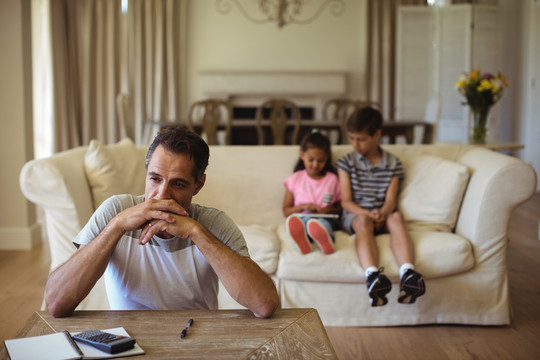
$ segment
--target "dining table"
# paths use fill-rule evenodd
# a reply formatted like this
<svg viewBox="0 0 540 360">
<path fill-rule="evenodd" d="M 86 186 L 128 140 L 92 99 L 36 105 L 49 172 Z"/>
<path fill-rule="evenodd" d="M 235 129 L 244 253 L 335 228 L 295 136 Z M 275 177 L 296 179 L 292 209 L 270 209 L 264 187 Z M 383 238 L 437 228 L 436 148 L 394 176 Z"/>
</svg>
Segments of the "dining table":
<svg viewBox="0 0 540 360">
<path fill-rule="evenodd" d="M 397 143 L 399 137 L 403 137 L 406 143 L 410 144 L 414 143 L 414 134 L 417 127 L 423 128 L 423 132 L 421 143 L 428 144 L 433 142 L 433 124 L 420 120 L 404 120 L 394 119 L 383 121 L 382 135 L 387 138 L 389 144 Z M 230 124 L 231 132 L 231 145 L 258 145 L 257 122 L 255 119 L 233 119 Z M 299 142 L 305 134 L 315 128 L 328 132 L 333 132 L 337 134 L 337 138 L 336 143 L 347 143 L 347 139 L 343 138 L 342 123 L 336 121 L 332 121 L 319 119 L 302 119 L 300 122 L 300 128 L 297 142 Z M 168 121 L 150 120 L 145 123 L 145 126 L 151 126 L 168 127 L 188 124 L 186 121 Z M 268 135 L 264 137 L 269 139 L 270 129 L 270 123 L 266 121 L 262 123 L 263 131 Z M 286 132 L 291 133 L 295 125 L 295 120 L 289 120 Z M 195 124 L 193 127 L 198 134 L 202 133 L 202 126 Z M 225 124 L 218 124 L 217 130 L 225 130 Z"/>
</svg>

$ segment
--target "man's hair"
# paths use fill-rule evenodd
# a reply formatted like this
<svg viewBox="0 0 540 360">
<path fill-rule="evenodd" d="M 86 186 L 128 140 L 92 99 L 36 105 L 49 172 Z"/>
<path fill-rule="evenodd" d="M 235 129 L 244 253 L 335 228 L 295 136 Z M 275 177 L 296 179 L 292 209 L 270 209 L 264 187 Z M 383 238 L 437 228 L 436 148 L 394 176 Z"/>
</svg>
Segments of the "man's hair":
<svg viewBox="0 0 540 360">
<path fill-rule="evenodd" d="M 349 118 L 346 123 L 346 127 L 347 131 L 356 133 L 361 132 L 366 132 L 372 137 L 376 132 L 378 130 L 382 129 L 383 122 L 382 115 L 379 110 L 371 107 L 364 107 L 354 111 Z"/>
<path fill-rule="evenodd" d="M 203 176 L 208 165 L 209 153 L 209 148 L 205 141 L 199 136 L 184 126 L 173 126 L 162 128 L 155 137 L 149 148 L 146 157 L 146 169 L 155 150 L 159 145 L 163 146 L 166 151 L 176 154 L 187 154 L 194 160 L 193 175 L 196 182 Z"/>
</svg>

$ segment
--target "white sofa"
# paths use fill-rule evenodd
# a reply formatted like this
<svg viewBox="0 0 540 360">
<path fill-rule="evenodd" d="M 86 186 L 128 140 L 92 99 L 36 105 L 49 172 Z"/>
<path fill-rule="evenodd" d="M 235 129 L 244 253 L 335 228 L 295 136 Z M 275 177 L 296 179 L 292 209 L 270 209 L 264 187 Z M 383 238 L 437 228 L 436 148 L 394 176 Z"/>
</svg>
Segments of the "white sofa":
<svg viewBox="0 0 540 360">
<path fill-rule="evenodd" d="M 398 268 L 390 251 L 388 234 L 378 236 L 381 264 L 394 284 L 387 306 L 371 309 L 366 289 L 364 273 L 354 249 L 354 237 L 340 231 L 336 233 L 336 253 L 327 256 L 317 249 L 307 255 L 300 255 L 285 231 L 281 208 L 284 191 L 283 181 L 291 172 L 298 156 L 298 146 L 212 146 L 206 185 L 193 201 L 225 210 L 243 231 L 252 257 L 276 282 L 283 307 L 315 307 L 326 326 L 376 326 L 443 323 L 494 325 L 509 324 L 511 319 L 506 259 L 508 224 L 513 209 L 532 196 L 536 187 L 536 175 L 531 166 L 515 158 L 473 146 L 445 145 L 385 145 L 385 149 L 399 156 L 404 165 L 406 176 L 399 198 L 399 209 L 405 214 L 414 243 L 417 270 L 426 278 L 427 293 L 412 305 L 399 304 L 396 299 L 399 289 Z M 88 147 L 81 147 L 59 153 L 49 158 L 31 161 L 24 166 L 20 178 L 21 187 L 27 199 L 44 208 L 51 255 L 51 271 L 63 263 L 75 250 L 72 240 L 102 200 L 115 193 L 143 193 L 145 148 L 136 146 L 128 139 L 106 147 L 95 141 Z M 108 305 L 104 286 L 101 280 L 78 309 L 107 309 Z M 224 291 L 220 291 L 220 308 L 229 308 L 238 306 Z M 353 149 L 348 145 L 333 146 L 334 161 Z"/>
</svg>

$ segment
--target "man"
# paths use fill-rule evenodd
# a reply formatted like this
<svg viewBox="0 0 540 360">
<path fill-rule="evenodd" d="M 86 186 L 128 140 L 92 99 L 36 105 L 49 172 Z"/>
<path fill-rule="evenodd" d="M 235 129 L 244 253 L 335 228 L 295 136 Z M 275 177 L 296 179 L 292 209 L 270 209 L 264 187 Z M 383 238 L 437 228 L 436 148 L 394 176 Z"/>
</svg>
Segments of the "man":
<svg viewBox="0 0 540 360">
<path fill-rule="evenodd" d="M 45 298 L 50 313 L 56 317 L 69 316 L 91 290 L 99 278 L 104 274 L 109 302 L 112 309 L 124 310 L 137 309 L 196 309 L 217 308 L 218 277 L 235 300 L 252 311 L 258 317 L 270 317 L 279 305 L 279 297 L 272 281 L 249 256 L 245 241 L 240 231 L 228 216 L 221 211 L 191 203 L 192 199 L 204 186 L 209 155 L 208 145 L 198 136 L 185 128 L 171 128 L 160 131 L 149 148 L 146 159 L 147 172 L 144 196 L 118 195 L 107 199 L 96 211 L 73 242 L 79 248 L 70 259 L 51 274 L 46 285 Z"/>
</svg>

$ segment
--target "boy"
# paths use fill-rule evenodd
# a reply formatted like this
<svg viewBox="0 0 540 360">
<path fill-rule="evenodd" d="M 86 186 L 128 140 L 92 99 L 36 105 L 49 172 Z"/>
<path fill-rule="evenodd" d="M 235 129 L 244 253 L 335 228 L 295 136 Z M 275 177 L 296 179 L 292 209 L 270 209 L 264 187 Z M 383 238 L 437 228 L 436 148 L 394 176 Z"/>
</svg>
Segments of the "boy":
<svg viewBox="0 0 540 360">
<path fill-rule="evenodd" d="M 342 198 L 343 215 L 342 220 L 343 229 L 356 235 L 356 246 L 359 258 L 366 275 L 368 291 L 372 307 L 385 305 L 388 301 L 385 295 L 390 292 L 392 284 L 388 278 L 382 274 L 383 268 L 379 268 L 379 252 L 375 238 L 377 234 L 389 232 L 391 239 L 391 249 L 400 268 L 400 293 L 398 299 L 400 303 L 414 303 L 417 297 L 425 294 L 425 285 L 421 275 L 414 270 L 414 254 L 412 242 L 405 225 L 403 217 L 399 212 L 395 211 L 400 180 L 404 177 L 403 166 L 397 157 L 383 150 L 379 145 L 382 129 L 382 114 L 371 106 L 355 111 L 347 121 L 346 125 L 350 142 L 355 150 L 340 159 L 337 164 Z"/>
</svg>

